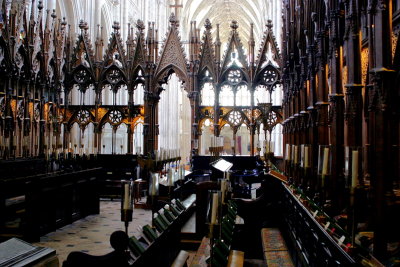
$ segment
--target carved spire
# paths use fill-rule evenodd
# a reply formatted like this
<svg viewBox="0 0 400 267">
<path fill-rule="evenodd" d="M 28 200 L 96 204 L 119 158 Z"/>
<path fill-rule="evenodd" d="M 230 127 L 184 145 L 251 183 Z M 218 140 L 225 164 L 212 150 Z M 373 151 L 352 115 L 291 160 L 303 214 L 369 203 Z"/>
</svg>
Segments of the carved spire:
<svg viewBox="0 0 400 267">
<path fill-rule="evenodd" d="M 120 33 L 120 23 L 115 21 L 112 27 L 113 27 L 113 33 L 112 33 L 106 53 L 104 62 L 104 66 L 107 67 L 111 65 L 113 65 L 123 70 L 127 63 L 125 49 L 124 51 L 123 44 Z"/>
<path fill-rule="evenodd" d="M 215 61 L 216 63 L 216 59 L 212 42 L 212 37 L 211 32 L 212 26 L 209 19 L 207 18 L 205 22 L 205 30 L 203 34 L 201 46 L 200 44 L 200 56 L 199 73 L 203 72 L 206 67 L 209 71 L 215 82 L 217 75 L 218 70 L 217 72 Z"/>
<path fill-rule="evenodd" d="M 80 65 L 84 66 L 85 68 L 92 69 L 95 60 L 92 45 L 90 39 L 88 35 L 88 26 L 86 22 L 82 20 L 80 20 L 79 27 L 81 31 L 81 33 L 78 38 L 76 45 L 76 48 L 74 49 L 72 63 L 72 68 L 76 68 Z M 71 34 L 70 33 L 71 43 L 73 38 Z M 71 30 L 68 31 L 71 33 Z"/>
<path fill-rule="evenodd" d="M 267 53 L 268 55 L 273 57 L 272 58 L 278 65 L 280 68 L 282 65 L 282 61 L 278 45 L 272 29 L 273 25 L 271 20 L 268 20 L 266 26 L 266 30 L 265 30 L 262 42 L 260 46 L 259 53 L 257 57 L 256 64 L 255 74 L 256 76 L 260 70 L 267 64 L 268 64 L 271 59 L 267 57 Z"/>
<path fill-rule="evenodd" d="M 249 48 L 250 62 L 250 70 L 254 69 L 253 68 L 255 55 L 254 54 L 254 50 L 255 44 L 254 35 L 253 31 L 254 25 L 252 22 L 250 25 L 251 27 L 250 32 L 250 36 L 248 44 L 249 44 Z"/>
<path fill-rule="evenodd" d="M 136 31 L 135 47 L 132 66 L 134 72 L 138 65 L 144 65 L 145 63 L 147 54 L 145 42 L 144 31 L 145 27 L 143 21 L 139 20 L 138 19 L 136 23 L 137 33 Z"/>
<path fill-rule="evenodd" d="M 155 39 L 154 43 L 155 47 L 155 54 L 154 52 L 155 62 L 159 61 L 158 60 L 158 51 L 159 53 L 158 49 L 159 51 L 158 46 L 159 41 L 158 38 L 158 29 L 155 29 Z"/>
<path fill-rule="evenodd" d="M 134 45 L 134 40 L 132 32 L 131 25 L 132 24 L 128 23 L 128 34 L 126 43 L 127 51 L 127 55 L 128 61 L 130 61 L 133 55 Z"/>
<path fill-rule="evenodd" d="M 97 34 L 95 44 L 96 49 L 95 53 L 96 57 L 96 61 L 100 62 L 102 60 L 103 56 L 103 50 L 104 44 L 102 36 L 102 31 L 103 27 L 99 26 L 101 25 L 99 23 L 97 26 Z"/>
<path fill-rule="evenodd" d="M 37 56 L 41 49 L 42 39 L 41 40 L 42 26 L 42 10 L 43 8 L 42 1 L 38 1 L 38 10 L 37 23 L 34 24 L 34 27 L 32 31 L 33 37 L 32 43 L 33 47 L 33 49 L 31 57 L 32 63 L 31 61 L 33 75 L 36 79 L 36 77 L 40 70 L 40 64 L 37 58 Z"/>
<path fill-rule="evenodd" d="M 166 40 L 164 44 L 161 49 L 161 55 L 157 63 L 157 66 L 155 72 L 155 82 L 159 82 L 160 80 L 165 78 L 166 71 L 170 70 L 171 66 L 174 71 L 181 81 L 189 82 L 188 78 L 187 67 L 187 62 L 184 50 L 182 46 L 179 34 L 177 29 L 178 23 L 173 13 L 170 18 L 171 27 L 169 29 Z"/>
<path fill-rule="evenodd" d="M 240 62 L 242 68 L 247 68 L 247 64 L 246 57 L 243 50 L 243 46 L 240 39 L 237 31 L 238 27 L 237 21 L 233 20 L 230 26 L 232 30 L 231 29 L 231 34 L 228 41 L 228 48 L 225 53 L 221 70 L 223 71 L 223 70 L 227 68 L 230 63 L 232 59 L 233 53 L 235 53 L 235 57 L 237 62 Z"/>
<path fill-rule="evenodd" d="M 216 24 L 217 27 L 216 32 L 215 50 L 215 56 L 217 61 L 217 65 L 219 66 L 221 57 L 220 53 L 221 47 L 221 43 L 219 33 L 219 24 Z"/>
<path fill-rule="evenodd" d="M 147 61 L 150 62 L 154 62 L 154 42 L 154 30 L 152 26 L 151 22 L 148 22 L 148 31 L 146 43 L 147 43 L 148 51 L 148 57 Z"/>
</svg>

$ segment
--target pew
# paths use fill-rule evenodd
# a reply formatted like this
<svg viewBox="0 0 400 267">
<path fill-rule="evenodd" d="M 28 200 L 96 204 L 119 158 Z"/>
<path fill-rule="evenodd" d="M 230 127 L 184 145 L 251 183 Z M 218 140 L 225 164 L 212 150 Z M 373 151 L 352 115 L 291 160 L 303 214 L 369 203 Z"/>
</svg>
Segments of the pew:
<svg viewBox="0 0 400 267">
<path fill-rule="evenodd" d="M 2 215 L 0 218 L 0 238 L 7 238 L 11 236 L 19 237 L 31 242 L 38 242 L 41 236 L 58 228 L 91 214 L 99 214 L 98 173 L 101 168 L 90 169 L 72 172 L 63 171 L 20 177 L 0 177 L 0 211 Z"/>
<path fill-rule="evenodd" d="M 136 239 L 143 244 L 145 244 L 144 249 L 139 255 L 131 255 L 131 266 L 170 266 L 175 261 L 176 257 L 180 252 L 180 232 L 182 227 L 193 213 L 196 200 L 196 196 L 193 194 L 182 201 L 175 199 L 165 207 L 159 210 L 154 220 L 155 228 L 148 226 L 143 227 L 143 231 L 141 236 Z M 156 257 L 153 255 L 159 255 Z"/>
</svg>

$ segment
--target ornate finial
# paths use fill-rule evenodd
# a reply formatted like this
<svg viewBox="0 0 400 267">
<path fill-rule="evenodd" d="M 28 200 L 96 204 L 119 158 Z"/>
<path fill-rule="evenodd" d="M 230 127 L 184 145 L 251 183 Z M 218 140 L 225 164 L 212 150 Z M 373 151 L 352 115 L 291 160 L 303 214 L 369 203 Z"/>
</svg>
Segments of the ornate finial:
<svg viewBox="0 0 400 267">
<path fill-rule="evenodd" d="M 53 9 L 53 13 L 51 15 L 52 18 L 55 19 L 57 17 L 55 9 Z"/>
<path fill-rule="evenodd" d="M 272 20 L 268 19 L 270 20 L 267 20 L 267 24 L 266 25 L 269 30 L 272 28 L 273 24 L 272 25 Z"/>
<path fill-rule="evenodd" d="M 136 23 L 136 25 L 137 29 L 141 32 L 143 32 L 143 31 L 145 28 L 145 26 L 142 20 L 138 19 Z"/>
<path fill-rule="evenodd" d="M 63 19 L 61 23 L 63 26 L 67 25 L 66 19 L 64 16 Z"/>
<path fill-rule="evenodd" d="M 120 29 L 120 25 L 119 22 L 115 21 L 114 22 L 112 28 L 115 30 L 113 31 L 118 31 Z"/>
<path fill-rule="evenodd" d="M 230 25 L 230 27 L 233 29 L 231 30 L 236 30 L 238 27 L 237 21 L 235 20 L 233 20 Z"/>
<path fill-rule="evenodd" d="M 84 20 L 81 19 L 79 23 L 79 27 L 82 31 L 85 27 L 85 23 Z"/>
<path fill-rule="evenodd" d="M 204 27 L 205 25 L 206 30 L 211 30 L 212 26 L 210 20 L 207 18 L 205 21 Z"/>
<path fill-rule="evenodd" d="M 39 1 L 38 4 L 38 9 L 41 10 L 43 9 L 43 6 L 42 1 Z"/>
<path fill-rule="evenodd" d="M 171 13 L 169 20 L 169 21 L 171 25 L 172 26 L 176 26 L 174 27 L 178 26 L 178 21 L 174 13 Z"/>
</svg>

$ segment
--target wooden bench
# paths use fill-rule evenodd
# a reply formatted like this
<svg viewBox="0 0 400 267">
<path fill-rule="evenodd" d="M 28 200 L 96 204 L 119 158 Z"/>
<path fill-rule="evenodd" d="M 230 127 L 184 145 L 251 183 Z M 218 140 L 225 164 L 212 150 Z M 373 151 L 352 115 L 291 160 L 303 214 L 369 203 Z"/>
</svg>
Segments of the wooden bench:
<svg viewBox="0 0 400 267">
<path fill-rule="evenodd" d="M 278 228 L 263 228 L 261 231 L 262 242 L 264 254 L 265 261 L 267 262 L 268 267 L 294 267 L 293 263 L 288 250 L 286 246 L 285 242 Z"/>
</svg>

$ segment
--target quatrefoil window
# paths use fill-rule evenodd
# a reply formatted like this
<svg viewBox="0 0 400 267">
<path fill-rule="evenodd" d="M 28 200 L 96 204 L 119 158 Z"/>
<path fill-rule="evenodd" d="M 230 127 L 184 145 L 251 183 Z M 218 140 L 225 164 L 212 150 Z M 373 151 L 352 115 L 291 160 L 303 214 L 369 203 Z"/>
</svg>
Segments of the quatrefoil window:
<svg viewBox="0 0 400 267">
<path fill-rule="evenodd" d="M 122 80 L 122 76 L 119 70 L 118 70 L 112 69 L 114 70 L 111 70 L 107 73 L 106 78 L 108 82 L 112 84 L 116 84 L 120 81 Z"/>
<path fill-rule="evenodd" d="M 88 123 L 90 118 L 90 114 L 89 111 L 85 110 L 80 110 L 79 112 L 78 110 L 77 118 L 78 122 L 82 125 L 82 124 L 86 124 Z"/>
<path fill-rule="evenodd" d="M 237 126 L 241 123 L 242 117 L 241 113 L 238 111 L 232 111 L 229 115 L 228 120 L 233 126 Z"/>
<path fill-rule="evenodd" d="M 74 79 L 77 83 L 82 84 L 86 83 L 89 79 L 89 77 L 90 77 L 88 72 L 87 71 L 82 69 L 82 70 L 77 71 L 74 75 Z"/>
<path fill-rule="evenodd" d="M 109 117 L 110 121 L 114 124 L 117 124 L 121 122 L 122 120 L 122 113 L 118 110 L 112 110 L 111 112 L 110 110 Z"/>
<path fill-rule="evenodd" d="M 271 85 L 276 82 L 278 78 L 278 74 L 276 70 L 271 68 L 272 69 L 267 69 L 263 74 L 263 80 L 266 84 Z"/>
<path fill-rule="evenodd" d="M 228 77 L 228 81 L 233 84 L 238 84 L 242 79 L 242 73 L 238 70 L 231 70 L 230 72 L 229 70 Z"/>
</svg>

